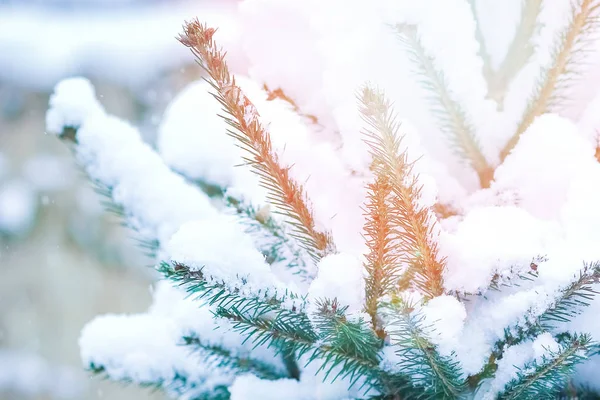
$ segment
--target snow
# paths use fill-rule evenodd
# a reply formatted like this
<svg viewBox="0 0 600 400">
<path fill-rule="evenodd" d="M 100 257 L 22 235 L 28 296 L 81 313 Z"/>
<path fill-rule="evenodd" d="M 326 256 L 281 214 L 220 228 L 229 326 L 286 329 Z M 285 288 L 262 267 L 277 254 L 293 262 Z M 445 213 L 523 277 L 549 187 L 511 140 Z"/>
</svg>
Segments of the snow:
<svg viewBox="0 0 600 400">
<path fill-rule="evenodd" d="M 68 127 L 77 128 L 82 125 L 85 119 L 89 116 L 96 113 L 102 113 L 102 108 L 95 96 L 95 91 L 89 80 L 82 78 L 71 78 L 59 82 L 54 89 L 54 92 L 49 101 L 49 110 L 46 116 L 46 127 L 48 132 L 57 135 L 61 134 L 64 127 Z"/>
<path fill-rule="evenodd" d="M 38 209 L 38 202 L 36 194 L 31 185 L 19 179 L 13 179 L 0 186 L 0 233 L 10 235 L 21 236 L 27 234 L 33 227 Z"/>
<path fill-rule="evenodd" d="M 508 156 L 503 164 L 496 170 L 494 183 L 493 187 L 502 190 L 515 190 L 519 199 L 519 206 L 535 217 L 550 219 L 556 219 L 560 210 L 566 199 L 568 189 L 572 179 L 598 162 L 594 159 L 594 148 L 578 133 L 576 125 L 566 119 L 551 114 L 538 117 L 521 137 L 513 152 Z M 522 172 L 527 169 L 527 173 Z"/>
<path fill-rule="evenodd" d="M 430 327 L 431 331 L 429 334 L 432 342 L 439 346 L 438 349 L 442 355 L 451 355 L 453 349 L 462 337 L 465 321 L 467 314 L 464 305 L 455 298 L 447 295 L 443 295 L 432 299 L 420 310 L 425 318 L 424 324 Z"/>
<path fill-rule="evenodd" d="M 80 337 L 81 356 L 84 366 L 100 368 L 113 380 L 131 380 L 137 383 L 162 383 L 165 388 L 178 395 L 186 395 L 182 398 L 193 398 L 194 393 L 200 394 L 222 385 L 229 385 L 233 379 L 233 372 L 220 368 L 215 368 L 214 363 L 219 362 L 203 350 L 191 351 L 190 347 L 182 345 L 182 336 L 193 337 L 208 345 L 219 345 L 240 356 L 250 356 L 271 364 L 281 372 L 284 368 L 271 349 L 263 347 L 254 348 L 252 343 L 242 344 L 239 334 L 232 332 L 223 321 L 212 321 L 210 309 L 190 299 L 185 299 L 180 289 L 174 288 L 167 282 L 162 282 L 155 288 L 153 305 L 146 314 L 120 315 L 110 314 L 98 317 L 85 326 Z"/>
<path fill-rule="evenodd" d="M 240 166 L 243 162 L 241 150 L 237 147 L 234 140 L 227 132 L 229 128 L 224 119 L 217 114 L 221 114 L 221 106 L 211 93 L 213 90 L 207 82 L 199 81 L 191 84 L 181 91 L 166 110 L 159 128 L 158 151 L 168 165 L 192 180 L 198 180 L 225 188 L 238 199 L 245 199 L 254 204 L 264 204 L 265 190 L 259 187 L 257 176 L 251 173 L 248 168 Z"/>
<path fill-rule="evenodd" d="M 351 254 L 345 253 L 340 253 L 326 256 L 319 262 L 317 276 L 310 285 L 308 292 L 308 297 L 311 302 L 312 309 L 308 311 L 316 312 L 316 304 L 320 301 L 337 299 L 339 305 L 343 307 L 348 307 L 347 312 L 347 316 L 360 316 L 364 305 L 365 277 L 363 265 L 360 260 Z"/>
<path fill-rule="evenodd" d="M 447 267 L 445 273 L 445 285 L 447 289 L 473 293 L 486 290 L 493 275 L 499 274 L 500 278 L 526 272 L 535 257 L 547 254 L 560 237 L 560 226 L 556 223 L 540 220 L 521 208 L 511 206 L 483 207 L 472 210 L 457 226 L 455 232 L 443 232 L 440 238 L 441 253 L 447 255 Z"/>
<path fill-rule="evenodd" d="M 287 286 L 273 274 L 263 255 L 255 248 L 252 237 L 244 232 L 242 225 L 237 222 L 235 218 L 224 216 L 186 223 L 173 235 L 166 248 L 171 261 L 185 265 L 192 271 L 201 271 L 209 283 L 223 283 L 231 291 L 245 297 L 274 297 L 285 301 L 291 307 L 303 308 L 303 303 L 299 301 L 295 302 L 292 295 L 299 292 L 295 286 Z M 230 250 L 235 246 L 235 251 Z"/>
<path fill-rule="evenodd" d="M 498 361 L 498 370 L 496 371 L 494 379 L 486 386 L 487 391 L 483 393 L 482 400 L 491 400 L 497 398 L 497 393 L 503 389 L 511 380 L 517 378 L 518 374 L 523 368 L 525 364 L 533 360 L 535 356 L 532 347 L 532 343 L 529 341 L 508 348 L 502 359 Z"/>
<path fill-rule="evenodd" d="M 47 115 L 47 128 L 50 133 L 61 134 L 63 127 L 77 127 L 77 138 L 76 157 L 85 167 L 87 172 L 93 180 L 101 182 L 104 186 L 112 188 L 112 197 L 114 202 L 123 207 L 129 224 L 143 237 L 157 240 L 162 243 L 167 241 L 183 222 L 215 215 L 216 211 L 205 194 L 168 168 L 157 153 L 148 145 L 143 142 L 137 129 L 127 123 L 113 116 L 107 115 L 94 97 L 93 89 L 88 81 L 82 78 L 73 78 L 60 83 L 50 101 L 50 108 Z"/>
</svg>

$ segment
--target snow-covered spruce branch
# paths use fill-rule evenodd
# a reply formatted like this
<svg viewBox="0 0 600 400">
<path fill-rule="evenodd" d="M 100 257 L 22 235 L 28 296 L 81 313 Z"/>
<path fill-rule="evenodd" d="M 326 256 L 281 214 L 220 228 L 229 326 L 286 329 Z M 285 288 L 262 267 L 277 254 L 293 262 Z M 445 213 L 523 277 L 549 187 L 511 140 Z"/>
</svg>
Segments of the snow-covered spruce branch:
<svg viewBox="0 0 600 400">
<path fill-rule="evenodd" d="M 373 160 L 373 171 L 378 178 L 389 180 L 390 197 L 384 201 L 389 203 L 389 223 L 393 232 L 386 235 L 387 226 L 378 226 L 385 229 L 376 233 L 395 238 L 393 253 L 398 255 L 395 260 L 407 267 L 399 281 L 415 287 L 429 298 L 444 294 L 442 275 L 445 263 L 438 253 L 437 245 L 433 238 L 433 224 L 434 218 L 431 210 L 420 204 L 421 187 L 412 171 L 414 166 L 408 162 L 406 152 L 401 150 L 401 142 L 402 138 L 399 134 L 399 123 L 388 100 L 384 96 L 382 92 L 367 86 L 362 91 L 359 97 L 361 114 L 367 125 L 364 132 Z M 380 274 L 379 268 L 384 268 L 382 272 L 392 279 L 396 274 L 396 267 L 390 265 L 386 271 L 385 266 L 370 269 L 375 274 Z M 384 242 L 371 242 L 372 245 L 385 244 Z M 374 281 L 382 281 L 379 277 L 373 276 Z M 377 251 L 388 252 L 384 249 L 371 249 Z M 383 216 L 373 215 L 378 218 Z"/>
<path fill-rule="evenodd" d="M 124 217 L 127 224 L 152 244 L 154 250 L 160 245 L 164 251 L 171 244 L 166 238 L 174 231 L 173 222 L 205 217 L 208 221 L 216 217 L 217 212 L 207 200 L 206 196 L 193 186 L 189 185 L 178 175 L 169 170 L 152 149 L 142 142 L 137 131 L 126 123 L 106 114 L 93 96 L 93 90 L 86 81 L 77 79 L 64 82 L 59 86 L 51 101 L 51 107 L 48 117 L 49 130 L 74 143 L 74 148 L 77 158 L 83 163 L 87 173 L 102 189 L 103 194 L 110 198 L 109 207 Z M 236 282 L 229 282 L 228 288 L 250 297 L 256 289 L 256 297 L 265 296 L 274 301 L 286 301 L 290 304 L 298 303 L 301 308 L 303 301 L 283 288 L 279 297 L 277 289 L 262 287 L 250 289 L 248 277 L 242 277 Z M 226 217 L 216 223 L 220 228 L 229 227 L 232 235 L 239 234 L 234 240 L 238 246 L 245 240 L 250 252 L 243 255 L 243 262 L 250 262 L 251 257 L 261 265 L 265 264 L 262 257 L 248 242 L 241 227 Z M 154 166 L 155 176 L 146 178 L 142 175 L 135 179 L 134 174 L 143 172 L 135 168 L 139 165 Z M 207 275 L 211 282 L 215 282 L 210 289 L 222 291 L 227 277 Z M 78 106 L 80 110 L 73 111 L 66 102 L 69 94 L 73 92 L 80 94 Z M 159 180 L 172 191 L 157 187 L 158 191 L 143 190 L 152 188 L 147 181 L 163 177 Z M 170 213 L 163 211 L 158 213 L 159 218 L 150 210 L 140 209 L 136 202 L 153 205 L 155 210 L 175 210 Z M 175 383 L 170 381 L 168 390 L 172 390 L 172 385 L 186 387 L 184 376 L 178 375 Z M 189 198 L 199 201 L 195 205 L 202 208 L 187 207 L 190 212 L 186 216 L 183 212 Z M 173 273 L 162 263 L 158 270 L 168 277 Z M 105 366 L 89 364 L 91 371 L 105 371 Z M 179 255 L 188 259 L 190 254 L 185 253 L 185 247 L 178 247 Z M 140 382 L 149 385 L 165 385 L 164 379 L 152 382 Z M 200 285 L 206 283 L 207 279 L 203 274 L 203 280 L 195 279 L 195 284 Z M 123 148 L 115 148 L 114 144 L 123 142 L 127 145 Z M 188 280 L 194 281 L 195 274 L 187 274 Z M 182 194 L 180 198 L 173 198 L 173 192 Z M 101 169 L 103 165 L 111 166 L 115 169 Z M 235 365 L 235 359 L 223 364 Z M 213 292 L 204 290 L 204 294 Z M 186 237 L 180 232 L 179 237 Z"/>
<path fill-rule="evenodd" d="M 216 215 L 216 211 L 205 194 L 193 186 L 186 183 L 184 179 L 170 170 L 152 148 L 143 142 L 137 129 L 116 117 L 108 115 L 96 99 L 93 87 L 86 79 L 76 78 L 60 82 L 50 100 L 50 108 L 47 114 L 47 131 L 76 143 L 74 149 L 76 159 L 84 168 L 90 179 L 100 185 L 105 195 L 110 195 L 115 209 L 124 214 L 127 225 L 139 234 L 141 238 L 158 242 L 163 246 L 182 223 L 192 219 L 201 219 Z"/>
<path fill-rule="evenodd" d="M 240 371 L 239 373 L 251 373 L 262 379 L 273 380 L 287 378 L 291 376 L 283 373 L 272 365 L 251 357 L 238 355 L 223 346 L 208 343 L 201 338 L 196 336 L 184 336 L 183 339 L 185 345 L 212 356 L 206 360 L 206 366 L 209 368 L 215 367 L 219 369 L 226 369 Z"/>
<path fill-rule="evenodd" d="M 230 291 L 226 285 L 206 282 L 201 272 L 190 272 L 184 265 L 178 265 L 173 269 L 163 263 L 164 272 L 169 278 L 186 288 L 189 294 L 215 307 L 215 315 L 230 322 L 234 329 L 255 345 L 274 348 L 285 357 L 291 355 L 300 360 L 306 359 L 305 366 L 312 363 L 320 365 L 317 372 L 324 371 L 324 380 L 331 381 L 341 378 L 349 379 L 350 385 L 359 384 L 360 389 L 373 389 L 386 394 L 408 393 L 411 387 L 408 377 L 387 372 L 380 368 L 380 351 L 383 343 L 363 320 L 351 320 L 345 315 L 347 307 L 340 306 L 336 300 L 326 300 L 319 301 L 311 318 L 300 308 L 284 308 L 281 301 L 274 298 L 250 298 L 239 295 L 238 291 Z"/>
<path fill-rule="evenodd" d="M 212 39 L 216 29 L 210 28 L 196 20 L 188 23 L 179 39 L 187 47 L 189 47 L 209 76 L 208 80 L 214 88 L 216 97 L 221 103 L 227 115 L 226 120 L 233 130 L 228 131 L 249 154 L 244 160 L 254 168 L 261 178 L 261 183 L 272 193 L 268 200 L 288 217 L 294 228 L 294 234 L 304 245 L 306 249 L 316 261 L 328 254 L 336 251 L 330 233 L 319 231 L 315 226 L 315 222 L 302 186 L 289 176 L 289 168 L 281 165 L 278 155 L 273 151 L 269 134 L 266 128 L 261 124 L 257 110 L 236 83 L 235 79 L 230 73 L 224 58 L 224 53 Z"/>
<path fill-rule="evenodd" d="M 314 274 L 312 262 L 307 256 L 305 249 L 299 246 L 295 239 L 290 235 L 286 226 L 274 218 L 268 206 L 258 208 L 250 203 L 236 198 L 230 195 L 225 194 L 224 198 L 225 204 L 233 210 L 238 217 L 248 233 L 256 238 L 255 244 L 265 257 L 268 263 L 272 265 L 280 265 L 298 275 L 304 280 L 309 280 L 314 278 Z"/>
<path fill-rule="evenodd" d="M 474 129 L 460 103 L 454 100 L 449 92 L 443 71 L 438 70 L 420 42 L 416 26 L 402 24 L 395 27 L 421 78 L 421 86 L 427 91 L 431 104 L 431 110 L 437 119 L 442 132 L 447 135 L 459 156 L 467 162 L 478 174 L 481 187 L 488 187 L 493 176 L 493 168 L 489 165 L 482 152 Z"/>
<path fill-rule="evenodd" d="M 481 27 L 481 22 L 478 17 L 477 12 L 476 0 L 468 0 L 470 6 L 476 23 L 476 38 L 479 45 L 479 54 L 483 64 L 483 74 L 487 83 L 487 96 L 497 102 L 498 109 L 502 110 L 504 106 L 504 99 L 510 83 L 532 56 L 534 52 L 534 48 L 531 40 L 537 26 L 537 21 L 543 5 L 543 0 L 526 0 L 522 1 L 521 10 L 521 16 L 518 23 L 514 37 L 511 41 L 507 52 L 500 65 L 495 69 L 492 67 L 491 58 L 487 50 L 486 42 Z"/>
<path fill-rule="evenodd" d="M 424 318 L 415 311 L 415 307 L 400 297 L 394 297 L 387 303 L 383 304 L 384 314 L 388 321 L 386 327 L 389 331 L 390 339 L 395 346 L 398 362 L 395 368 L 410 377 L 413 385 L 423 391 L 422 397 L 429 399 L 455 399 L 461 397 L 466 386 L 458 362 L 450 357 L 441 356 L 434 345 L 428 340 L 425 331 Z"/>
<path fill-rule="evenodd" d="M 546 332 L 552 332 L 558 329 L 564 329 L 563 325 L 582 312 L 582 308 L 587 307 L 598 293 L 592 286 L 600 281 L 600 268 L 598 263 L 584 264 L 577 279 L 561 290 L 557 298 L 542 311 L 530 309 L 521 324 L 504 328 L 504 337 L 495 343 L 487 365 L 482 369 L 480 373 L 471 377 L 470 382 L 478 382 L 491 376 L 497 367 L 497 361 L 503 357 L 505 352 L 509 349 Z M 527 281 L 533 281 L 539 276 L 531 273 L 522 277 Z"/>
<path fill-rule="evenodd" d="M 502 393 L 498 396 L 499 400 L 535 399 L 544 398 L 555 398 L 560 392 L 568 379 L 574 371 L 575 366 L 588 358 L 593 347 L 590 335 L 564 334 L 560 341 L 560 348 L 556 350 L 549 350 L 549 355 L 544 355 L 540 361 L 536 360 L 528 364 L 518 373 L 518 377 L 510 382 Z"/>
<path fill-rule="evenodd" d="M 595 41 L 587 39 L 598 27 L 598 23 L 600 4 L 597 0 L 579 0 L 572 2 L 570 22 L 565 30 L 556 40 L 553 57 L 553 61 L 551 67 L 544 71 L 537 87 L 520 121 L 516 131 L 502 150 L 501 155 L 501 160 L 505 159 L 518 142 L 519 138 L 528 128 L 536 118 L 546 112 L 557 112 L 559 107 L 568 98 L 566 91 L 577 77 L 579 66 L 584 60 L 585 54 L 589 47 L 595 45 Z"/>
</svg>

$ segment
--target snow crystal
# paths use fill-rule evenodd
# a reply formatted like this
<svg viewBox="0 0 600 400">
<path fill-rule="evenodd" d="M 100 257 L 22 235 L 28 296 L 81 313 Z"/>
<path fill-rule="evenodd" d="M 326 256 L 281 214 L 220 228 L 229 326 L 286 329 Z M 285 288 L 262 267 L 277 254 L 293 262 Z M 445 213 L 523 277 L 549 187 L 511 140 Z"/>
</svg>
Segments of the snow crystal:
<svg viewBox="0 0 600 400">
<path fill-rule="evenodd" d="M 310 285 L 308 292 L 312 307 L 311 311 L 315 312 L 316 302 L 327 299 L 332 300 L 336 298 L 340 306 L 348 306 L 347 314 L 351 316 L 355 316 L 361 312 L 364 306 L 365 274 L 363 266 L 360 260 L 351 254 L 345 253 L 341 253 L 326 256 L 319 262 L 317 276 Z"/>
</svg>

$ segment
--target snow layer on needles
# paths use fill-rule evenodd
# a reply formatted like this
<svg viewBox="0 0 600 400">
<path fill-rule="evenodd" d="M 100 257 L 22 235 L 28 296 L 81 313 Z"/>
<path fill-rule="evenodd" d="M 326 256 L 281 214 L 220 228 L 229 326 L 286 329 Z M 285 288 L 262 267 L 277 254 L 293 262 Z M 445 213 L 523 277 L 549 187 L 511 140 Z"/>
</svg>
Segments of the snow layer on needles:
<svg viewBox="0 0 600 400">
<path fill-rule="evenodd" d="M 201 350 L 191 351 L 192 347 L 183 345 L 183 337 L 197 338 L 202 344 L 222 346 L 234 355 L 242 357 L 249 356 L 270 364 L 282 373 L 286 369 L 272 350 L 262 347 L 255 348 L 252 343 L 242 344 L 243 337 L 232 331 L 227 323 L 213 320 L 210 309 L 191 299 L 184 299 L 184 295 L 179 289 L 171 287 L 169 282 L 160 282 L 154 294 L 154 303 L 148 313 L 132 315 L 107 315 L 99 317 L 86 325 L 81 334 L 80 343 L 82 361 L 89 369 L 101 369 L 113 380 L 131 380 L 137 383 L 160 383 L 171 392 L 180 395 L 185 394 L 184 398 L 193 398 L 193 395 L 209 391 L 220 385 L 229 385 L 233 379 L 233 373 L 229 370 L 215 367 L 217 361 Z"/>
<path fill-rule="evenodd" d="M 447 256 L 447 264 L 444 283 L 447 289 L 463 291 L 473 293 L 487 288 L 493 275 L 498 274 L 501 278 L 526 271 L 535 257 L 547 254 L 551 247 L 560 236 L 560 230 L 558 224 L 538 219 L 522 209 L 515 207 L 485 207 L 472 210 L 458 225 L 454 232 L 443 232 L 440 238 L 441 253 Z"/>
<path fill-rule="evenodd" d="M 187 184 L 182 177 L 172 172 L 164 163 L 160 157 L 150 146 L 143 142 L 137 129 L 122 120 L 106 114 L 95 98 L 93 88 L 87 80 L 80 78 L 73 78 L 60 83 L 50 101 L 50 108 L 47 115 L 47 128 L 50 133 L 61 135 L 64 128 L 72 127 L 77 129 L 76 138 L 77 142 L 76 155 L 92 179 L 111 189 L 114 202 L 122 207 L 130 225 L 144 237 L 165 242 L 183 222 L 213 216 L 216 212 L 207 196 L 195 187 Z"/>
<path fill-rule="evenodd" d="M 319 301 L 337 299 L 338 303 L 341 307 L 348 307 L 346 315 L 358 317 L 362 312 L 365 301 L 364 297 L 365 285 L 365 281 L 364 270 L 362 262 L 352 254 L 344 253 L 325 256 L 319 263 L 317 276 L 310 285 L 309 290 L 308 298 L 311 303 L 311 308 L 309 312 L 316 312 L 316 308 Z"/>
<path fill-rule="evenodd" d="M 227 216 L 220 216 L 213 218 L 186 223 L 175 233 L 169 242 L 166 250 L 172 262 L 184 264 L 193 271 L 202 271 L 205 278 L 211 283 L 222 284 L 226 287 L 244 297 L 273 297 L 285 301 L 288 307 L 303 308 L 302 302 L 291 297 L 291 293 L 298 293 L 297 287 L 292 284 L 287 286 L 274 275 L 264 257 L 255 247 L 252 237 L 245 232 L 243 228 L 235 218 Z"/>
</svg>

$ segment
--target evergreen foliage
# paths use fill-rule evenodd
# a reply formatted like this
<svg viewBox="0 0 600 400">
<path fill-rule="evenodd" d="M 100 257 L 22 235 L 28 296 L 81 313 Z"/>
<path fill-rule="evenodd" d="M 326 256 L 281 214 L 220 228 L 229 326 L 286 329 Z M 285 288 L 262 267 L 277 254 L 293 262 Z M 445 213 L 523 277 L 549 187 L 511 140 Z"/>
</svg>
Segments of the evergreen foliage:
<svg viewBox="0 0 600 400">
<path fill-rule="evenodd" d="M 600 277 L 600 263 L 586 263 L 567 285 L 548 295 L 552 301 L 530 307 L 517 321 L 504 327 L 504 334 L 493 346 L 479 373 L 468 373 L 453 351 L 449 351 L 435 336 L 447 327 L 426 315 L 442 299 L 470 311 L 468 304 L 484 305 L 489 298 L 536 286 L 546 257 L 535 257 L 529 265 L 495 273 L 484 290 L 473 293 L 459 293 L 445 289 L 447 262 L 436 239 L 439 227 L 435 207 L 423 201 L 423 186 L 403 135 L 400 119 L 382 90 L 366 84 L 358 95 L 359 109 L 365 123 L 363 134 L 371 158 L 370 177 L 366 192 L 364 235 L 367 251 L 364 260 L 364 299 L 358 311 L 337 297 L 315 297 L 301 285 L 250 286 L 253 271 L 239 270 L 231 280 L 225 280 L 213 265 L 196 265 L 193 260 L 171 259 L 166 242 L 157 237 L 142 241 L 158 259 L 157 272 L 187 293 L 201 307 L 209 307 L 216 325 L 224 324 L 253 349 L 242 354 L 193 332 L 182 336 L 180 344 L 201 355 L 205 366 L 225 375 L 230 381 L 192 391 L 185 375 L 178 372 L 169 382 L 159 379 L 152 384 L 187 399 L 229 399 L 233 380 L 250 374 L 265 381 L 302 381 L 310 374 L 327 383 L 345 385 L 355 398 L 392 399 L 453 399 L 472 398 L 527 399 L 574 398 L 596 395 L 583 388 L 569 386 L 576 366 L 598 353 L 598 346 L 590 334 L 572 331 L 569 322 L 595 298 Z M 230 134 L 244 152 L 244 161 L 259 177 L 278 216 L 228 193 L 226 188 L 195 181 L 194 190 L 206 192 L 228 216 L 234 216 L 249 236 L 269 267 L 283 266 L 303 283 L 310 284 L 321 278 L 322 263 L 337 252 L 331 233 L 319 226 L 303 185 L 295 180 L 273 147 L 270 135 L 257 110 L 229 70 L 224 53 L 214 41 L 215 30 L 197 21 L 187 23 L 179 40 L 191 50 L 206 73 L 215 97 L 221 103 Z M 481 151 L 476 133 L 461 105 L 451 97 L 442 71 L 438 71 L 420 42 L 415 26 L 396 26 L 411 53 L 425 89 L 431 94 L 432 112 L 460 155 L 478 174 L 482 188 L 490 186 L 494 170 Z M 514 135 L 499 158 L 503 160 L 535 117 L 555 104 L 571 70 L 574 51 L 583 46 L 582 37 L 592 30 L 598 4 L 590 0 L 583 0 L 574 9 L 570 27 L 558 42 L 556 54 Z M 512 377 L 488 392 L 484 391 L 504 378 L 497 372 L 512 350 L 548 336 L 556 343 L 517 368 Z M 123 217 L 124 223 L 137 230 L 129 204 L 115 193 L 114 182 L 103 181 L 92 167 L 86 170 L 110 203 L 109 207 Z M 523 17 L 517 35 L 528 41 L 542 1 L 526 1 L 527 18 Z M 486 75 L 495 82 L 493 98 L 514 72 L 509 66 L 500 66 L 497 78 L 485 62 Z M 64 124 L 59 136 L 74 143 L 77 154 L 81 126 Z M 509 49 L 528 58 L 532 49 L 512 44 Z M 88 369 L 101 375 L 108 369 L 106 365 L 89 364 Z M 276 356 L 267 361 L 260 352 L 269 350 Z"/>
</svg>

